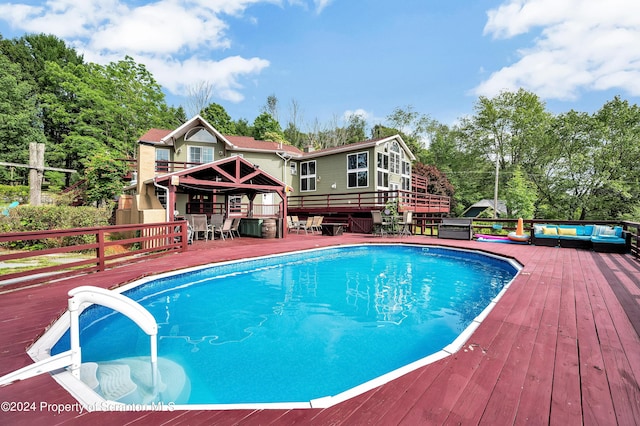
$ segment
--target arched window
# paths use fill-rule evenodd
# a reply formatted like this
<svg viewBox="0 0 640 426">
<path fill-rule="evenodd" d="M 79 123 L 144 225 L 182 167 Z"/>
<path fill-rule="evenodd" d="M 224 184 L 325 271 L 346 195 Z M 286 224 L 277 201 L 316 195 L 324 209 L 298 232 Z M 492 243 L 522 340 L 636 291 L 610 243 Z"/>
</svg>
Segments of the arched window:
<svg viewBox="0 0 640 426">
<path fill-rule="evenodd" d="M 202 142 L 217 143 L 217 140 L 215 136 L 208 132 L 205 128 L 201 127 L 195 127 L 187 132 L 185 136 L 185 141 L 198 142 Z"/>
</svg>

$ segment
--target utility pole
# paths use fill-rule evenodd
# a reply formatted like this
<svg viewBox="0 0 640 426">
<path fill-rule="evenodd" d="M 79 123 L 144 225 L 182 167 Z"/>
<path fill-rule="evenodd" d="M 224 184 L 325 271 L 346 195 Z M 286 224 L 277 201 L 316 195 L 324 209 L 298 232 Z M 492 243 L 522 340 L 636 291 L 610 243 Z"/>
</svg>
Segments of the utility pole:
<svg viewBox="0 0 640 426">
<path fill-rule="evenodd" d="M 30 192 L 29 201 L 30 205 L 35 206 L 41 205 L 41 193 L 44 168 L 44 158 L 45 144 L 33 142 L 29 144 L 29 184 Z"/>
</svg>

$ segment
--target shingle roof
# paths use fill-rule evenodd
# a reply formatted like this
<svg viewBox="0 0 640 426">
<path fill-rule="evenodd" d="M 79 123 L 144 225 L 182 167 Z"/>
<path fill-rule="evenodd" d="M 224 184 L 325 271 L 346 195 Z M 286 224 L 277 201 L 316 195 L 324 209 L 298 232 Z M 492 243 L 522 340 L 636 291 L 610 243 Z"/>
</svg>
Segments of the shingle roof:
<svg viewBox="0 0 640 426">
<path fill-rule="evenodd" d="M 302 151 L 296 147 L 291 145 L 278 143 L 279 142 L 257 140 L 252 137 L 244 136 L 235 136 L 225 135 L 224 137 L 236 147 L 251 150 L 265 150 L 274 152 L 283 151 L 296 155 L 301 155 Z"/>
<path fill-rule="evenodd" d="M 141 142 L 157 144 L 163 143 L 162 140 L 163 138 L 172 132 L 172 130 L 162 129 L 158 129 L 152 128 L 139 138 L 138 142 Z"/>
</svg>

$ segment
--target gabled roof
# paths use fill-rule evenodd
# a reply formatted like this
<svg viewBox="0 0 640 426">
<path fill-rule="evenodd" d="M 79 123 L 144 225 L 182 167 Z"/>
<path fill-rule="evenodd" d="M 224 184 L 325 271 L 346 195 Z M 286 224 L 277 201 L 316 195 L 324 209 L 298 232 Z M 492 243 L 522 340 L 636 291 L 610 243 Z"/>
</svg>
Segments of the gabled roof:
<svg viewBox="0 0 640 426">
<path fill-rule="evenodd" d="M 470 206 L 463 212 L 462 217 L 477 217 L 481 214 L 488 209 L 494 210 L 494 200 L 483 199 Z M 506 204 L 504 200 L 498 200 L 497 207 L 496 211 L 498 215 L 506 215 L 507 211 Z"/>
<path fill-rule="evenodd" d="M 316 158 L 328 155 L 359 150 L 381 145 L 391 141 L 396 140 L 408 155 L 411 161 L 416 161 L 415 157 L 400 135 L 396 135 L 383 138 L 377 138 L 355 143 L 308 152 L 304 152 L 294 146 L 271 141 L 262 141 L 246 136 L 240 136 L 222 135 L 201 116 L 197 115 L 173 131 L 164 129 L 151 129 L 140 138 L 138 142 L 158 145 L 173 146 L 175 141 L 186 134 L 189 130 L 200 126 L 205 128 L 226 144 L 228 150 L 244 152 L 263 152 L 287 154 L 298 159 Z"/>
<path fill-rule="evenodd" d="M 327 148 L 303 154 L 304 158 L 314 158 L 338 153 L 354 151 L 355 150 L 368 148 L 381 145 L 391 141 L 396 140 L 405 151 L 409 154 L 409 157 L 413 162 L 416 158 L 404 141 L 400 135 L 388 136 L 390 137 L 372 139 L 340 146 Z"/>
<path fill-rule="evenodd" d="M 261 151 L 272 152 L 285 152 L 290 154 L 293 156 L 299 156 L 304 155 L 302 151 L 296 147 L 291 145 L 270 141 L 257 140 L 252 137 L 246 136 L 233 136 L 227 135 L 226 137 L 233 146 L 232 149 L 244 151 L 263 152 Z"/>
<path fill-rule="evenodd" d="M 223 141 L 228 145 L 232 144 L 227 140 L 225 136 L 220 133 L 203 118 L 199 115 L 196 115 L 176 129 L 160 139 L 164 144 L 172 146 L 176 140 L 183 136 L 190 130 L 197 127 L 204 127 L 208 131 L 219 139 Z"/>
<path fill-rule="evenodd" d="M 213 189 L 230 194 L 263 193 L 285 190 L 285 184 L 276 178 L 265 172 L 255 165 L 238 155 L 227 158 L 155 177 L 155 182 L 162 184 L 174 184 L 209 190 Z"/>
<path fill-rule="evenodd" d="M 153 128 L 148 130 L 144 135 L 140 137 L 138 141 L 139 143 L 158 144 L 163 144 L 162 140 L 173 131 L 165 129 L 159 129 Z"/>
</svg>

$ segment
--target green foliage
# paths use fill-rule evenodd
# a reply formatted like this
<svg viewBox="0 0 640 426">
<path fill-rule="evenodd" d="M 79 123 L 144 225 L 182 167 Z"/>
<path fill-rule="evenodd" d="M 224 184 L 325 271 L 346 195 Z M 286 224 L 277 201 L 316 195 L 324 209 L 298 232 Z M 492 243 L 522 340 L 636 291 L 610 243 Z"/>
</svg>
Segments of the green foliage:
<svg viewBox="0 0 640 426">
<path fill-rule="evenodd" d="M 10 211 L 9 217 L 0 217 L 0 232 L 5 233 L 78 228 L 102 226 L 106 226 L 112 214 L 112 207 L 95 208 L 91 207 L 47 206 L 37 206 L 21 205 Z M 13 243 L 10 248 L 23 248 L 39 249 L 90 243 L 95 242 L 95 236 L 90 235 L 66 237 L 61 239 L 47 239 L 19 242 Z"/>
<path fill-rule="evenodd" d="M 211 103 L 199 113 L 200 115 L 216 129 L 224 135 L 235 135 L 236 129 L 235 124 L 224 108 L 220 105 L 216 103 Z"/>
<path fill-rule="evenodd" d="M 14 201 L 17 201 L 21 203 L 26 203 L 29 199 L 29 186 L 20 186 L 0 185 L 0 203 L 5 204 L 9 204 Z"/>
<path fill-rule="evenodd" d="M 279 123 L 267 112 L 264 112 L 255 118 L 253 125 L 253 137 L 257 140 L 265 140 L 265 135 L 268 133 L 275 133 L 281 135 L 283 138 L 283 133 Z"/>
<path fill-rule="evenodd" d="M 85 178 L 87 182 L 87 187 L 85 192 L 85 196 L 88 202 L 99 204 L 102 202 L 113 200 L 121 191 L 124 185 L 123 178 L 127 171 L 126 164 L 113 158 L 106 150 L 95 154 L 85 162 Z"/>
<path fill-rule="evenodd" d="M 505 193 L 505 200 L 509 217 L 515 218 L 520 217 L 527 219 L 534 218 L 535 208 L 535 202 L 537 198 L 535 187 L 532 183 L 526 180 L 520 167 L 516 167 L 510 180 L 508 181 Z"/>
<path fill-rule="evenodd" d="M 0 52 L 0 142 L 0 161 L 21 164 L 27 164 L 29 160 L 28 155 L 29 142 L 44 142 L 44 135 L 39 124 L 38 114 L 33 86 L 23 74 L 20 66 L 11 62 L 7 56 Z M 5 182 L 27 183 L 28 168 L 11 168 L 3 166 L 0 170 L 0 179 Z"/>
</svg>

